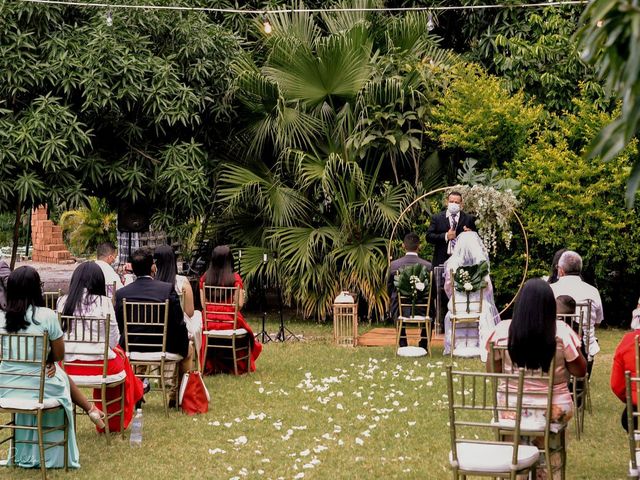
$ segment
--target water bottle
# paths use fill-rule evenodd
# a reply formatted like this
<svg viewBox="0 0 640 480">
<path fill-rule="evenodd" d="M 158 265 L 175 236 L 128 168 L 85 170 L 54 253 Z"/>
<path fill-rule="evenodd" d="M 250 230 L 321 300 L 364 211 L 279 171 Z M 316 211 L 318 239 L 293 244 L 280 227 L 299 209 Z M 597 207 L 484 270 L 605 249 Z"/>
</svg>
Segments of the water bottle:
<svg viewBox="0 0 640 480">
<path fill-rule="evenodd" d="M 143 416 L 142 409 L 137 409 L 135 416 L 133 419 L 130 437 L 130 447 L 141 447 L 142 445 Z"/>
</svg>

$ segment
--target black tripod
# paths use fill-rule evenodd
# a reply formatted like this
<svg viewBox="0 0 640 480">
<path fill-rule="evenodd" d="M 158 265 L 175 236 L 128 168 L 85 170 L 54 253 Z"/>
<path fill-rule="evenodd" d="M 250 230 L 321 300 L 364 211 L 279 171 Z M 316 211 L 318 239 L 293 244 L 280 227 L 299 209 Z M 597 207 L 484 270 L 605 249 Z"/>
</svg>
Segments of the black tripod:
<svg viewBox="0 0 640 480">
<path fill-rule="evenodd" d="M 279 314 L 279 318 L 280 322 L 279 328 L 274 341 L 284 342 L 290 339 L 293 339 L 300 342 L 300 338 L 285 326 L 284 322 L 282 292 L 280 283 L 279 266 L 279 259 L 276 257 L 275 279 L 277 295 L 278 295 Z"/>
<path fill-rule="evenodd" d="M 266 252 L 263 256 L 263 265 L 262 286 L 260 300 L 260 305 L 262 313 L 262 322 L 261 331 L 255 334 L 253 338 L 257 339 L 261 336 L 261 343 L 264 344 L 274 340 L 269 334 L 266 330 L 266 320 L 267 316 L 266 307 L 267 303 L 266 298 L 267 283 L 266 278 L 266 274 L 263 272 L 266 268 L 267 260 L 267 256 Z M 239 263 L 239 270 L 240 270 L 242 251 L 240 250 L 238 255 Z"/>
</svg>

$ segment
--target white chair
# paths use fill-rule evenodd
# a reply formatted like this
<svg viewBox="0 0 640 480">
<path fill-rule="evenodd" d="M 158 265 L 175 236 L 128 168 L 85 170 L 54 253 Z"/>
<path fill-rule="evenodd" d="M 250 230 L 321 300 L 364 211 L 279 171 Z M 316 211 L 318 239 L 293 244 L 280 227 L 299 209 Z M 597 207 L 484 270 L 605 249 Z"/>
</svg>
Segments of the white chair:
<svg viewBox="0 0 640 480">
<path fill-rule="evenodd" d="M 15 434 L 15 430 L 37 431 L 40 461 L 40 467 L 42 479 L 46 480 L 47 476 L 46 470 L 45 451 L 56 446 L 62 446 L 64 450 L 64 469 L 68 471 L 69 425 L 66 413 L 57 399 L 46 399 L 44 395 L 47 357 L 49 344 L 48 333 L 41 335 L 15 334 L 0 334 L 0 361 L 24 364 L 26 372 L 30 370 L 34 373 L 22 373 L 26 377 L 34 377 L 38 380 L 31 386 L 20 386 L 25 398 L 0 398 L 0 413 L 8 413 L 11 417 L 9 422 L 0 425 L 0 430 L 11 429 L 11 435 L 4 439 L 0 443 L 10 442 L 9 455 L 9 463 L 13 464 L 15 459 L 15 450 L 13 446 L 17 443 L 35 443 L 29 440 L 17 441 Z M 64 421 L 62 425 L 46 426 L 43 417 L 44 413 L 54 412 L 62 409 Z M 15 373 L 4 373 L 0 370 L 0 389 L 15 390 L 15 384 L 11 382 L 15 377 Z M 29 426 L 16 424 L 16 414 L 33 415 L 36 419 L 37 426 Z M 55 431 L 63 431 L 63 439 L 59 441 L 45 441 L 45 434 Z"/>
<path fill-rule="evenodd" d="M 508 374 L 461 371 L 453 371 L 449 365 L 447 371 L 447 379 L 449 410 L 449 426 L 451 442 L 449 461 L 455 479 L 465 479 L 467 475 L 507 478 L 515 480 L 518 475 L 532 473 L 535 479 L 535 469 L 541 454 L 536 446 L 520 444 L 520 429 L 522 410 L 521 406 L 524 382 L 524 371 L 520 370 L 517 374 Z M 496 424 L 502 414 L 514 418 L 514 433 L 510 439 L 496 437 Z M 510 402 L 498 403 L 496 386 L 500 382 L 508 383 L 515 388 L 507 390 L 514 393 L 515 405 Z"/>
<path fill-rule="evenodd" d="M 482 355 L 480 349 L 485 347 L 473 345 L 471 346 L 466 345 L 458 346 L 456 339 L 457 333 L 467 332 L 465 336 L 459 335 L 463 338 L 469 337 L 474 339 L 474 343 L 479 342 L 479 329 L 481 314 L 483 306 L 484 288 L 480 288 L 477 292 L 473 292 L 469 297 L 463 292 L 457 292 L 454 287 L 454 291 L 451 300 L 451 342 L 450 353 L 451 357 L 455 356 L 468 358 Z M 453 281 L 454 273 L 451 269 L 450 277 Z"/>
<path fill-rule="evenodd" d="M 98 365 L 101 369 L 101 375 L 68 375 L 79 387 L 95 389 L 100 389 L 102 407 L 106 415 L 105 422 L 105 427 L 107 443 L 110 443 L 109 426 L 109 419 L 119 416 L 121 436 L 124 440 L 124 386 L 126 374 L 124 370 L 119 373 L 108 375 L 110 315 L 105 318 L 99 318 L 72 316 L 66 316 L 59 313 L 59 320 L 65 331 L 64 341 L 68 351 L 72 347 L 74 356 L 81 356 L 83 360 L 77 360 L 73 362 L 74 367 L 81 368 L 97 367 L 95 361 L 102 360 L 102 365 Z M 120 386 L 120 395 L 107 401 L 106 395 L 108 388 L 115 388 Z M 117 403 L 121 404 L 116 411 L 108 412 L 109 406 Z"/>
</svg>

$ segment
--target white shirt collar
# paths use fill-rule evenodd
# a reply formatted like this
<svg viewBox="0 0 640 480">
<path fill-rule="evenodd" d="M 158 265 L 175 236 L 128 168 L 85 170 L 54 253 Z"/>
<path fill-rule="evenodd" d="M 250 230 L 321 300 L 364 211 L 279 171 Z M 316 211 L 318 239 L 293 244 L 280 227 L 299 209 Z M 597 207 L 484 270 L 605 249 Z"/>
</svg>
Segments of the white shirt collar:
<svg viewBox="0 0 640 480">
<path fill-rule="evenodd" d="M 416 252 L 406 252 L 405 255 L 409 255 L 418 256 L 418 253 Z"/>
</svg>

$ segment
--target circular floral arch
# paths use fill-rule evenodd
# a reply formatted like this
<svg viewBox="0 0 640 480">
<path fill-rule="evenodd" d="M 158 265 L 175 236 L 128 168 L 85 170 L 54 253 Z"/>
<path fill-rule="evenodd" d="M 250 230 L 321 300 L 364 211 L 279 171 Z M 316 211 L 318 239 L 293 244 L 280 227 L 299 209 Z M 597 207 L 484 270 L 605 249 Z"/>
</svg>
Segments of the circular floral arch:
<svg viewBox="0 0 640 480">
<path fill-rule="evenodd" d="M 391 250 L 392 252 L 392 243 L 395 236 L 398 225 L 406 214 L 419 202 L 436 193 L 442 192 L 456 188 L 458 186 L 447 186 L 432 190 L 418 197 L 409 204 L 400 214 L 394 225 L 389 239 L 387 248 L 388 254 L 388 265 L 389 267 L 392 259 Z M 528 238 L 522 222 L 516 211 L 514 211 L 513 214 L 522 232 L 525 244 L 525 263 L 522 278 L 517 291 L 513 297 L 504 308 L 500 312 L 500 316 L 511 307 L 525 282 L 528 271 L 529 259 L 529 253 Z"/>
</svg>

